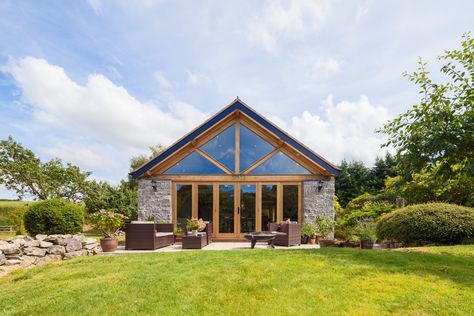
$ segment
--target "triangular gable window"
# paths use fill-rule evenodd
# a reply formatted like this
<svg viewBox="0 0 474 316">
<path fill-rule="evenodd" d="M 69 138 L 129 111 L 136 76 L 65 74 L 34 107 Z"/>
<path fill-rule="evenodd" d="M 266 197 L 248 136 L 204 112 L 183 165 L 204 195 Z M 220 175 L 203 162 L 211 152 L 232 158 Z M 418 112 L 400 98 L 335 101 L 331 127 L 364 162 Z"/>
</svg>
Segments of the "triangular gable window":
<svg viewBox="0 0 474 316">
<path fill-rule="evenodd" d="M 211 156 L 219 162 L 233 172 L 235 168 L 235 124 L 232 125 L 209 141 L 201 147 L 202 150 Z"/>
<path fill-rule="evenodd" d="M 205 158 L 197 152 L 192 152 L 192 153 L 177 163 L 165 172 L 163 174 L 225 174 L 222 170 Z"/>
<path fill-rule="evenodd" d="M 251 171 L 250 174 L 257 174 L 261 175 L 270 174 L 310 174 L 310 172 L 306 169 L 293 160 L 285 154 L 281 152 L 274 155 L 262 164 Z"/>
<path fill-rule="evenodd" d="M 259 136 L 249 129 L 243 125 L 240 125 L 240 170 L 243 171 L 245 170 L 271 151 L 275 149 L 275 148 L 264 140 Z"/>
</svg>

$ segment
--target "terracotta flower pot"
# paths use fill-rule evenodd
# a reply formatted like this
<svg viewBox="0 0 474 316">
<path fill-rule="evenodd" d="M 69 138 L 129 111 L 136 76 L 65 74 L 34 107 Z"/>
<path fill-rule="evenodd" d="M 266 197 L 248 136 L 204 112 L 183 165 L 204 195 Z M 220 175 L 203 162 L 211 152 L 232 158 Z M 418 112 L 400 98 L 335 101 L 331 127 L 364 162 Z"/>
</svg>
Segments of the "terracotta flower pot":
<svg viewBox="0 0 474 316">
<path fill-rule="evenodd" d="M 314 245 L 315 243 L 316 245 L 316 239 L 314 238 L 309 238 L 308 240 L 308 244 Z"/>
<path fill-rule="evenodd" d="M 116 251 L 118 244 L 118 240 L 117 238 L 105 237 L 100 239 L 100 244 L 103 252 L 112 252 Z"/>
</svg>

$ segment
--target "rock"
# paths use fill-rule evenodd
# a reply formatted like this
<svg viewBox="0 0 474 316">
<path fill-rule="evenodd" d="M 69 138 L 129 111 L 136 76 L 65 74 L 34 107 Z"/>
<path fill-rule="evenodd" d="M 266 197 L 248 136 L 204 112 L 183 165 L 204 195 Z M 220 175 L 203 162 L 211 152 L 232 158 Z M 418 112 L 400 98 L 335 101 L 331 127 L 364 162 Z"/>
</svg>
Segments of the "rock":
<svg viewBox="0 0 474 316">
<path fill-rule="evenodd" d="M 26 241 L 24 245 L 24 247 L 39 247 L 40 245 L 40 241 L 38 240 L 33 240 L 29 241 Z"/>
<path fill-rule="evenodd" d="M 26 237 L 23 235 L 16 235 L 16 236 L 12 238 L 16 239 L 23 239 Z"/>
<path fill-rule="evenodd" d="M 86 238 L 82 235 L 73 235 L 72 239 L 73 237 L 73 239 L 77 239 L 81 241 L 81 242 Z"/>
<path fill-rule="evenodd" d="M 10 266 L 20 264 L 23 262 L 21 260 L 13 259 L 8 259 L 10 260 L 6 260 L 5 264 L 6 266 Z"/>
<path fill-rule="evenodd" d="M 66 253 L 64 257 L 64 260 L 66 260 L 81 256 L 87 256 L 88 254 L 87 250 L 82 250 L 82 249 L 80 250 Z"/>
<path fill-rule="evenodd" d="M 29 242 L 34 240 L 35 239 L 29 236 L 25 236 L 24 239 L 26 242 Z"/>
<path fill-rule="evenodd" d="M 23 260 L 23 256 L 19 254 L 15 254 L 13 255 L 6 255 L 4 256 L 8 259 Z"/>
<path fill-rule="evenodd" d="M 82 245 L 87 245 L 94 244 L 96 243 L 96 239 L 92 238 L 87 238 L 82 240 Z"/>
<path fill-rule="evenodd" d="M 15 238 L 14 240 L 13 238 L 13 243 L 19 247 L 24 246 L 26 242 L 23 238 Z"/>
<path fill-rule="evenodd" d="M 72 240 L 71 238 L 59 237 L 58 237 L 56 242 L 58 245 L 65 246 Z"/>
<path fill-rule="evenodd" d="M 4 254 L 0 253 L 0 266 L 4 264 L 5 264 L 6 260 L 7 260 Z"/>
<path fill-rule="evenodd" d="M 58 237 L 58 235 L 55 234 L 47 236 L 47 238 L 43 240 L 45 241 L 54 242 L 52 243 L 57 243 Z"/>
<path fill-rule="evenodd" d="M 27 247 L 29 248 L 25 248 L 24 251 L 26 255 L 33 256 L 42 257 L 46 255 L 46 249 L 39 248 L 35 247 Z"/>
<path fill-rule="evenodd" d="M 93 249 L 93 254 L 96 255 L 101 253 L 102 251 L 101 247 L 97 247 Z"/>
<path fill-rule="evenodd" d="M 32 256 L 23 256 L 22 258 L 23 260 L 22 265 L 25 266 L 29 266 L 35 264 L 38 257 Z"/>
<path fill-rule="evenodd" d="M 39 247 L 44 248 L 48 248 L 54 245 L 52 244 L 54 243 L 45 241 L 40 241 L 39 243 Z"/>
<path fill-rule="evenodd" d="M 65 248 L 66 250 L 66 252 L 72 252 L 77 251 L 81 249 L 82 249 L 82 244 L 80 240 L 76 239 L 70 239 L 68 243 Z"/>
<path fill-rule="evenodd" d="M 37 258 L 35 264 L 39 266 L 51 261 L 57 261 L 62 259 L 63 258 L 59 255 L 46 255 L 48 256 Z"/>
<path fill-rule="evenodd" d="M 97 247 L 97 244 L 95 243 L 91 244 L 87 244 L 83 246 L 83 249 L 90 250 L 92 250 Z"/>
<path fill-rule="evenodd" d="M 48 239 L 48 235 L 42 234 L 37 234 L 35 237 L 37 240 L 42 241 L 46 239 L 47 237 Z"/>
<path fill-rule="evenodd" d="M 8 241 L 1 239 L 0 240 L 0 245 L 7 244 L 8 244 Z"/>
<path fill-rule="evenodd" d="M 10 243 L 6 244 L 0 245 L 0 251 L 2 251 L 5 255 L 14 254 L 18 254 L 20 253 L 20 249 L 17 245 L 12 243 Z"/>
<path fill-rule="evenodd" d="M 47 249 L 48 254 L 55 255 L 59 255 L 63 256 L 64 255 L 66 251 L 64 246 L 58 245 L 54 245 L 50 247 L 49 246 L 48 251 Z"/>
</svg>

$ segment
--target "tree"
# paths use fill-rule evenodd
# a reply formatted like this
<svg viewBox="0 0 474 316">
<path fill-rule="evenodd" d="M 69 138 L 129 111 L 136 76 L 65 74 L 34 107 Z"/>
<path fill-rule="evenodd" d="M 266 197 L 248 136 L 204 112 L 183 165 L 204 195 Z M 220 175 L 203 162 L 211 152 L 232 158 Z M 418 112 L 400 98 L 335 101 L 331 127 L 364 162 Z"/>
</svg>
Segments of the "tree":
<svg viewBox="0 0 474 316">
<path fill-rule="evenodd" d="M 135 156 L 130 159 L 130 171 L 132 171 L 138 168 L 161 153 L 167 148 L 162 145 L 158 144 L 157 145 L 148 147 L 151 153 L 149 156 L 147 156 L 143 154 Z M 129 187 L 132 188 L 137 188 L 138 186 L 138 181 L 129 175 L 128 177 Z"/>
<path fill-rule="evenodd" d="M 447 180 L 460 173 L 473 178 L 474 172 L 474 40 L 469 33 L 462 36 L 461 48 L 446 52 L 438 58 L 446 63 L 439 70 L 449 79 L 444 83 L 435 82 L 430 77 L 426 62 L 420 59 L 418 70 L 412 73 L 404 73 L 406 77 L 420 87 L 421 100 L 405 113 L 386 124 L 380 131 L 387 134 L 389 138 L 385 146 L 392 146 L 396 148 L 399 161 L 401 174 L 405 181 L 412 181 L 412 175 L 421 171 L 430 172 L 436 169 L 436 175 Z"/>
<path fill-rule="evenodd" d="M 61 198 L 76 202 L 81 201 L 88 185 L 87 177 L 92 173 L 88 172 L 82 172 L 80 168 L 68 163 L 65 167 L 60 159 L 53 159 L 45 163 L 40 161 L 31 150 L 25 148 L 11 137 L 0 142 L 0 184 L 4 184 L 7 189 L 15 191 L 20 198 L 29 195 L 41 200 L 56 198 Z"/>
<path fill-rule="evenodd" d="M 374 181 L 373 185 L 375 190 L 380 190 L 384 188 L 387 177 L 395 177 L 397 174 L 396 168 L 397 162 L 395 158 L 388 151 L 384 157 L 377 157 L 373 169 L 372 167 L 373 181 Z"/>
<path fill-rule="evenodd" d="M 342 207 L 345 207 L 350 200 L 366 192 L 375 193 L 373 174 L 371 170 L 364 165 L 362 161 L 356 161 L 348 162 L 344 159 L 341 164 L 341 170 L 340 174 L 336 179 L 336 194 Z"/>
</svg>

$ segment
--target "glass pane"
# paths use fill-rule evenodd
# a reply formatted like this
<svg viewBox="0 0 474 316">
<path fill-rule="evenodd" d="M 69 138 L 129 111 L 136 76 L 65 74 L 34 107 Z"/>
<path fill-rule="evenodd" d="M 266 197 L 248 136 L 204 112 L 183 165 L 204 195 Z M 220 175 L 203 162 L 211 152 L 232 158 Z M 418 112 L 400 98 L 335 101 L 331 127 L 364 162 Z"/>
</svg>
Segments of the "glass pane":
<svg viewBox="0 0 474 316">
<path fill-rule="evenodd" d="M 218 167 L 205 158 L 197 152 L 193 152 L 169 169 L 163 174 L 224 174 L 224 172 Z"/>
<path fill-rule="evenodd" d="M 198 218 L 202 218 L 205 221 L 212 221 L 213 219 L 213 186 L 211 185 L 198 185 Z"/>
<path fill-rule="evenodd" d="M 192 185 L 177 185 L 177 224 L 184 228 L 186 223 L 186 220 L 192 217 Z"/>
<path fill-rule="evenodd" d="M 262 231 L 268 230 L 268 223 L 272 223 L 277 221 L 277 185 L 262 185 Z"/>
<path fill-rule="evenodd" d="M 202 146 L 201 145 L 201 149 L 232 171 L 234 171 L 235 167 L 235 124 L 226 129 L 215 137 Z"/>
<path fill-rule="evenodd" d="M 252 131 L 243 125 L 240 125 L 240 169 L 242 172 L 275 148 Z"/>
<path fill-rule="evenodd" d="M 283 220 L 289 219 L 292 221 L 298 221 L 298 185 L 283 185 Z"/>
<path fill-rule="evenodd" d="M 250 174 L 310 174 L 310 172 L 282 152 L 279 152 L 273 156 L 262 164 L 250 172 Z"/>
<path fill-rule="evenodd" d="M 234 185 L 219 185 L 219 233 L 234 233 Z"/>
<path fill-rule="evenodd" d="M 255 222 L 256 200 L 256 185 L 244 185 L 243 183 L 240 187 L 240 204 L 241 202 L 240 209 L 240 232 L 243 233 L 251 232 L 255 231 Z"/>
</svg>

